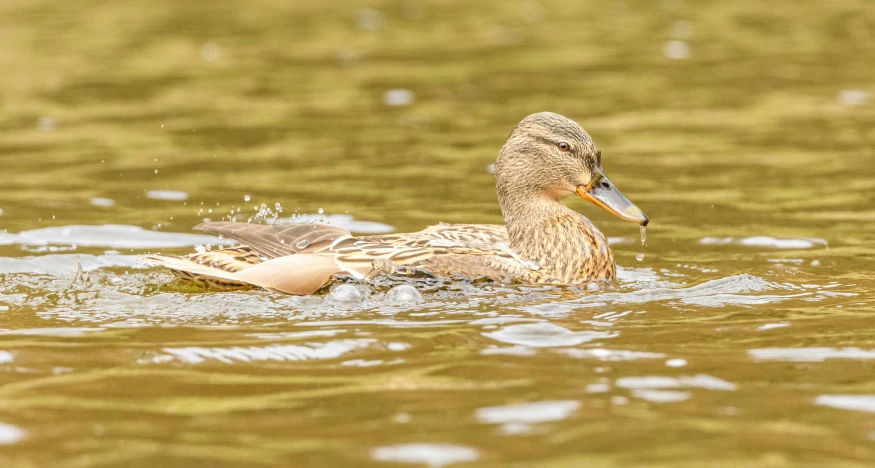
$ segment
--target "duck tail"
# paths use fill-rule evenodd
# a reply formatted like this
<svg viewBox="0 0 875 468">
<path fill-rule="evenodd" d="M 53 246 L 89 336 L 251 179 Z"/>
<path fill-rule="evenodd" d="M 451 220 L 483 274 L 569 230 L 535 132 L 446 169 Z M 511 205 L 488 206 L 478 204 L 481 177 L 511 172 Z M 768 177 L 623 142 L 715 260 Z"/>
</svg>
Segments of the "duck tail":
<svg viewBox="0 0 875 468">
<path fill-rule="evenodd" d="M 223 290 L 258 287 L 273 291 L 297 295 L 311 294 L 329 282 L 334 275 L 343 271 L 339 266 L 332 255 L 304 254 L 296 254 L 277 258 L 260 263 L 232 266 L 217 262 L 202 261 L 201 255 L 182 257 L 163 255 L 153 255 L 142 258 L 146 263 L 169 268 L 176 277 L 185 280 L 191 281 L 205 288 Z M 237 267 L 242 267 L 234 271 L 230 271 Z"/>
</svg>

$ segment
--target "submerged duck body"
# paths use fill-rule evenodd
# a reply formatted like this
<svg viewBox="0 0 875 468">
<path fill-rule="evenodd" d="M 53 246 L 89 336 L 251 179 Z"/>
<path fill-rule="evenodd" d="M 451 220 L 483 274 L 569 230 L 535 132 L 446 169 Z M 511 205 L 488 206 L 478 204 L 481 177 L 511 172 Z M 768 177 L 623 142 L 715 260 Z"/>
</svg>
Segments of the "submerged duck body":
<svg viewBox="0 0 875 468">
<path fill-rule="evenodd" d="M 194 228 L 236 240 L 241 246 L 184 256 L 153 255 L 145 258 L 146 262 L 168 267 L 178 277 L 215 290 L 253 286 L 293 294 L 308 294 L 316 291 L 338 275 L 348 275 L 361 280 L 382 273 L 394 274 L 412 269 L 440 277 L 461 276 L 520 281 L 525 283 L 573 285 L 615 278 L 616 269 L 611 248 L 603 234 L 583 215 L 562 205 L 559 200 L 574 193 L 625 219 L 646 225 L 649 219 L 616 189 L 601 170 L 601 155 L 587 133 L 576 123 L 560 115 L 545 112 L 528 116 L 516 127 L 501 150 L 495 164 L 497 196 L 507 225 L 443 224 L 429 227 L 420 232 L 354 237 L 347 229 L 321 224 L 266 225 L 226 222 L 204 223 Z"/>
</svg>

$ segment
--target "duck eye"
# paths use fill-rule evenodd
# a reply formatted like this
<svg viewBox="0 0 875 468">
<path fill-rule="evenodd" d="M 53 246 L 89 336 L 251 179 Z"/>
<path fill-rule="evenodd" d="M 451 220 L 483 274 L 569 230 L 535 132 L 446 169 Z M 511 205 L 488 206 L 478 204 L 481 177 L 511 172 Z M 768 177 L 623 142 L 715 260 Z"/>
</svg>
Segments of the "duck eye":
<svg viewBox="0 0 875 468">
<path fill-rule="evenodd" d="M 557 146 L 561 151 L 566 152 L 570 150 L 570 146 L 568 143 L 564 142 L 561 142 L 557 144 Z"/>
</svg>

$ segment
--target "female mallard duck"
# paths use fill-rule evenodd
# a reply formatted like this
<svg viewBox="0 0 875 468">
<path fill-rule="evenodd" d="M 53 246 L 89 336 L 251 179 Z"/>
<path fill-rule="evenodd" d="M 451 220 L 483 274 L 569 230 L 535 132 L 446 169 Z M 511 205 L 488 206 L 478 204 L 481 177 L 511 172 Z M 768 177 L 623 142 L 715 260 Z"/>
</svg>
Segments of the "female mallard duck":
<svg viewBox="0 0 875 468">
<path fill-rule="evenodd" d="M 193 228 L 241 241 L 242 246 L 181 257 L 160 255 L 146 257 L 148 262 L 169 267 L 177 277 L 194 281 L 203 286 L 222 289 L 252 286 L 293 294 L 312 294 L 340 273 L 360 279 L 371 276 L 377 271 L 409 267 L 441 277 L 456 275 L 516 280 L 527 283 L 572 285 L 615 278 L 616 269 L 611 248 L 605 237 L 589 219 L 559 203 L 560 198 L 575 194 L 623 218 L 646 226 L 648 218 L 616 189 L 601 170 L 601 155 L 588 134 L 577 123 L 558 114 L 544 112 L 528 116 L 519 123 L 502 147 L 495 164 L 497 195 L 507 225 L 442 224 L 414 233 L 353 237 L 348 230 L 324 224 L 268 225 L 213 221 Z"/>
</svg>

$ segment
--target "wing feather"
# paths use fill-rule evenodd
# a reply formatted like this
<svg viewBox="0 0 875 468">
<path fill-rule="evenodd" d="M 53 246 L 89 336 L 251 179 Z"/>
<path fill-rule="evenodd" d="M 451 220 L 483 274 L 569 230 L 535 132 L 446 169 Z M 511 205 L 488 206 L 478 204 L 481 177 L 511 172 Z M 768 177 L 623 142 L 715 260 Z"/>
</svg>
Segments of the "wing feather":
<svg viewBox="0 0 875 468">
<path fill-rule="evenodd" d="M 316 253 L 320 249 L 327 248 L 333 242 L 339 238 L 352 235 L 347 229 L 319 223 L 301 224 L 266 225 L 231 222 L 211 222 L 194 226 L 194 230 L 209 232 L 236 240 L 250 247 L 257 252 L 270 259 L 300 253 Z"/>
</svg>

